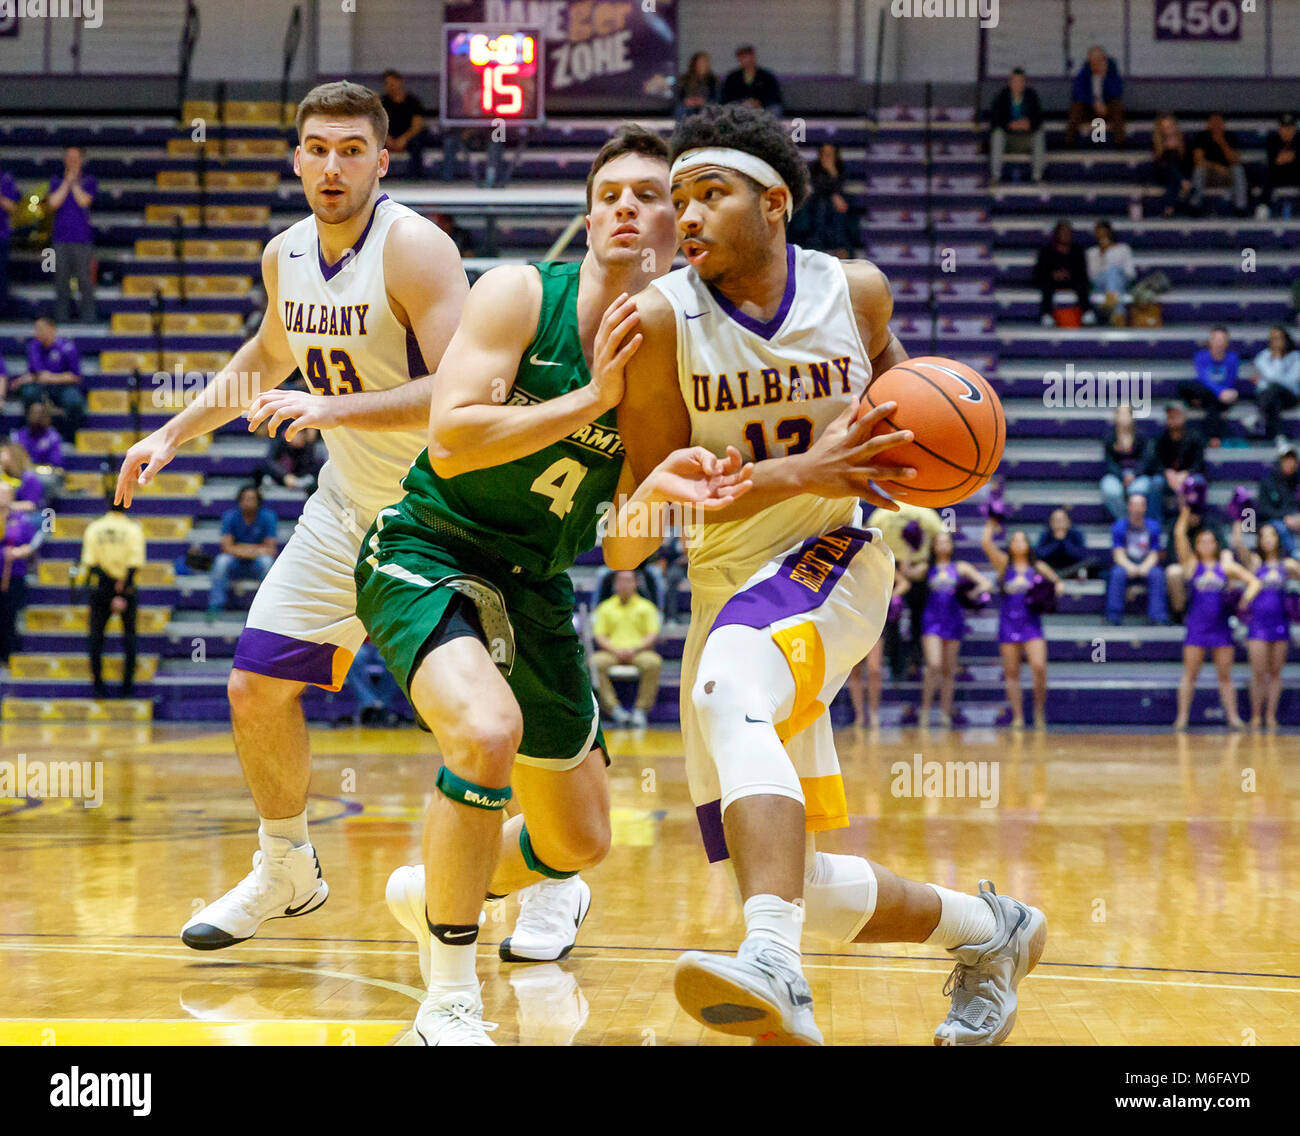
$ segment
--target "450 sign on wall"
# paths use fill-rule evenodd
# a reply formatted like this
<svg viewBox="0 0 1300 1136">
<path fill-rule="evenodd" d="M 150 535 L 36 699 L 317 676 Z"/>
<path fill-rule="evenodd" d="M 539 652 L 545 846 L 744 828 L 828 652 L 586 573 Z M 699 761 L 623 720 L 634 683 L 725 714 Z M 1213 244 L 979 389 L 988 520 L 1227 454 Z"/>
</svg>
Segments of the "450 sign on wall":
<svg viewBox="0 0 1300 1136">
<path fill-rule="evenodd" d="M 1155 0 L 1155 36 L 1157 40 L 1210 41 L 1236 41 L 1241 39 L 1242 0 Z"/>
</svg>

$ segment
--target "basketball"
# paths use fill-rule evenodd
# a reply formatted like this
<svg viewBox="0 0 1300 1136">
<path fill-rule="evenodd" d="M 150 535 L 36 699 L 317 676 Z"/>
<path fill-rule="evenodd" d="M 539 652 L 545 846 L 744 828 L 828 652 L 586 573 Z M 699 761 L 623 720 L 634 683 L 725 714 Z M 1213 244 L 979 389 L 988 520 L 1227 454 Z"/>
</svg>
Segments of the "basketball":
<svg viewBox="0 0 1300 1136">
<path fill-rule="evenodd" d="M 1006 438 L 1005 421 L 1000 400 L 983 377 L 965 364 L 943 357 L 917 357 L 895 366 L 868 383 L 860 413 L 892 400 L 899 408 L 876 426 L 875 435 L 911 429 L 915 441 L 887 452 L 890 462 L 916 467 L 917 477 L 908 482 L 880 481 L 881 488 L 899 501 L 934 508 L 953 505 L 971 496 L 989 480 L 1000 462 Z"/>
</svg>

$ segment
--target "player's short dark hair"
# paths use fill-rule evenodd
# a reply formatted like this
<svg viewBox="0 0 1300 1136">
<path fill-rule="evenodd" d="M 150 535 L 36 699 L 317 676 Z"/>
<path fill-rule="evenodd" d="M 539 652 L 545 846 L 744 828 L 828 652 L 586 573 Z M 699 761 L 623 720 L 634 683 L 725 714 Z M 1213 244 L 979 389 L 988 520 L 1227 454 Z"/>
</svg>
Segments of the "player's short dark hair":
<svg viewBox="0 0 1300 1136">
<path fill-rule="evenodd" d="M 797 147 L 779 119 L 767 111 L 738 104 L 708 105 L 698 113 L 683 119 L 678 125 L 671 139 L 671 154 L 673 161 L 687 150 L 702 147 L 724 147 L 740 150 L 765 160 L 784 179 L 791 192 L 793 209 L 798 209 L 807 198 L 809 189 L 808 170 Z M 746 176 L 746 180 L 760 194 L 764 188 Z"/>
<path fill-rule="evenodd" d="M 382 149 L 388 137 L 388 116 L 377 93 L 364 86 L 344 80 L 320 85 L 312 89 L 299 104 L 296 116 L 296 128 L 301 142 L 305 120 L 314 115 L 329 115 L 343 117 L 363 117 L 369 120 L 375 133 L 378 146 Z"/>
<path fill-rule="evenodd" d="M 589 213 L 592 206 L 592 195 L 595 178 L 602 167 L 617 158 L 629 153 L 637 153 L 669 163 L 669 144 L 656 132 L 634 123 L 624 123 L 601 147 L 589 170 L 586 186 L 586 208 Z"/>
</svg>

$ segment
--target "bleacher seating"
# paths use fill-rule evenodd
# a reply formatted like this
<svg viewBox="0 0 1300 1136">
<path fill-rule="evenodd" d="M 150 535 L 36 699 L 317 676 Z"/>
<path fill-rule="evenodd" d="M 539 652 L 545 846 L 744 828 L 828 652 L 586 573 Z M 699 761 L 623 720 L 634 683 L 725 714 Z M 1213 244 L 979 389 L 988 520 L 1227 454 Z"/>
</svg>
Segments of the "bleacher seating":
<svg viewBox="0 0 1300 1136">
<path fill-rule="evenodd" d="M 809 159 L 823 140 L 842 145 L 852 203 L 862 209 L 866 254 L 889 274 L 895 297 L 895 330 L 913 352 L 958 356 L 994 380 L 1005 404 L 1011 438 L 1003 461 L 1014 523 L 1038 531 L 1055 505 L 1068 504 L 1092 551 L 1107 557 L 1109 520 L 1097 491 L 1108 408 L 1064 410 L 1043 405 L 1044 374 L 1069 362 L 1151 372 L 1153 414 L 1170 397 L 1211 322 L 1227 322 L 1245 359 L 1260 348 L 1271 323 L 1290 320 L 1300 220 L 1130 219 L 1129 204 L 1158 194 L 1144 183 L 1151 124 L 1134 121 L 1128 150 L 1062 150 L 1060 124 L 1051 124 L 1046 184 L 988 184 L 981 126 L 966 107 L 938 111 L 928 131 L 917 108 L 884 107 L 877 120 L 810 119 L 803 148 Z M 239 420 L 187 446 L 133 508 L 149 535 L 149 565 L 140 577 L 138 700 L 117 706 L 91 701 L 84 649 L 84 608 L 70 604 L 69 578 L 86 524 L 103 509 L 101 464 L 115 468 L 132 440 L 131 375 L 141 373 L 140 429 L 152 429 L 174 405 L 154 396 L 153 373 L 214 369 L 242 342 L 265 241 L 303 215 L 301 189 L 289 166 L 294 131 L 279 124 L 277 105 L 229 103 L 225 128 L 216 125 L 213 105 L 187 105 L 184 120 L 206 119 L 206 189 L 200 189 L 200 149 L 188 130 L 165 118 L 32 122 L 0 119 L 5 166 L 24 188 L 49 179 L 67 144 L 82 143 L 101 190 L 94 211 L 101 278 L 99 326 L 65 328 L 80 348 L 91 413 L 67 459 L 68 478 L 23 617 L 24 644 L 3 684 L 3 719 L 226 718 L 225 680 L 243 619 L 238 610 L 206 623 L 207 575 L 177 573 L 172 564 L 193 545 L 215 552 L 219 519 L 266 448 Z M 548 125 L 521 154 L 506 190 L 389 180 L 388 193 L 425 211 L 451 213 L 474 249 L 465 261 L 472 278 L 492 263 L 540 258 L 582 207 L 582 177 L 613 122 L 577 118 Z M 1101 582 L 1074 584 L 1047 626 L 1051 664 L 1048 718 L 1055 723 L 1109 721 L 1156 725 L 1171 721 L 1183 629 L 1103 625 Z M 1041 328 L 1028 278 L 1035 250 L 1057 217 L 1068 217 L 1082 236 L 1103 216 L 1131 246 L 1140 271 L 1160 269 L 1170 278 L 1162 329 Z M 992 613 L 974 617 L 963 655 L 972 677 L 957 688 L 961 704 L 991 719 L 1003 698 Z M 31 317 L 52 299 L 34 252 L 15 251 L 11 270 L 21 319 L 0 325 L 0 347 L 11 375 L 19 370 Z M 1211 499 L 1223 504 L 1237 484 L 1254 484 L 1272 456 L 1268 448 L 1252 443 L 1211 451 Z M 653 720 L 675 721 L 682 626 L 664 637 L 664 682 Z M 959 506 L 957 555 L 980 564 L 978 501 Z M 310 716 L 330 718 L 352 711 L 350 696 L 312 690 L 304 703 Z M 271 489 L 266 496 L 286 541 L 302 504 L 299 495 Z M 1281 716 L 1300 722 L 1300 664 L 1290 664 Z M 1250 161 L 1257 159 L 1268 123 L 1233 121 Z M 599 556 L 592 552 L 573 570 L 580 602 L 587 602 Z M 916 698 L 917 683 L 886 684 L 887 713 Z M 168 299 L 160 356 L 152 307 L 158 290 Z M 1206 677 L 1193 714 L 1199 720 L 1217 701 Z M 1230 438 L 1244 438 L 1245 407 L 1228 415 Z M 579 258 L 585 245 L 581 230 L 561 256 Z M 235 584 L 234 603 L 246 608 L 253 587 Z M 110 637 L 109 679 L 120 665 L 117 641 Z M 1243 272 L 1242 249 L 1255 249 L 1253 271 Z M 1098 638 L 1106 640 L 1106 663 L 1095 662 Z M 6 424 L 17 422 L 17 403 L 10 400 Z"/>
</svg>

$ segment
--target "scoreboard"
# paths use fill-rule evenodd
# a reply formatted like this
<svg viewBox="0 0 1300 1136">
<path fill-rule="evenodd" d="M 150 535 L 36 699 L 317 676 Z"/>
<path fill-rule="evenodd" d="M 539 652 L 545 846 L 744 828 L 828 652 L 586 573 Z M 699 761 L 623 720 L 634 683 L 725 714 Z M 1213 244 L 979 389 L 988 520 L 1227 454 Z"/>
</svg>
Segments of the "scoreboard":
<svg viewBox="0 0 1300 1136">
<path fill-rule="evenodd" d="M 540 29 L 490 24 L 445 24 L 440 117 L 445 126 L 487 126 L 499 120 L 509 124 L 529 125 L 544 122 L 543 40 Z"/>
</svg>

